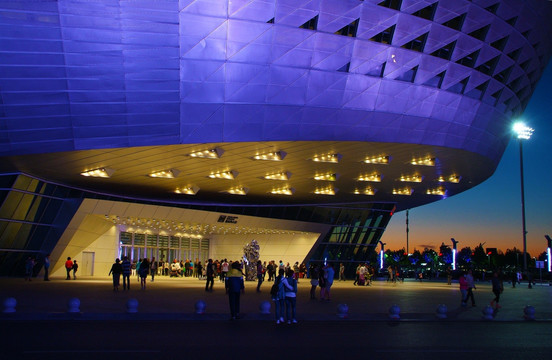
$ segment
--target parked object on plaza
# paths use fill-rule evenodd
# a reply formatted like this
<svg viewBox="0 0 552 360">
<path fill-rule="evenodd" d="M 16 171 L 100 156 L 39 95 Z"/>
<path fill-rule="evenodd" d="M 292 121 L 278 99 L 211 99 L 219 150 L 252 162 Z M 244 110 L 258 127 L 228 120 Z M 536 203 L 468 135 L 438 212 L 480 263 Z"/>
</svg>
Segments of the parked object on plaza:
<svg viewBox="0 0 552 360">
<path fill-rule="evenodd" d="M 524 319 L 527 320 L 535 320 L 535 309 L 533 306 L 529 305 L 528 305 L 524 307 Z"/>
<path fill-rule="evenodd" d="M 70 298 L 68 302 L 68 308 L 67 312 L 70 313 L 79 313 L 80 311 L 80 300 L 77 298 Z"/>
<path fill-rule="evenodd" d="M 392 319 L 396 320 L 400 319 L 400 307 L 396 304 L 395 304 L 391 306 L 389 310 L 389 317 Z"/>
<path fill-rule="evenodd" d="M 445 304 L 439 304 L 436 310 L 436 317 L 440 319 L 446 319 L 447 317 L 448 308 L 447 307 Z"/>
<path fill-rule="evenodd" d="M 198 314 L 204 314 L 206 309 L 206 302 L 202 300 L 198 300 L 195 304 L 194 307 L 195 313 Z"/>
<path fill-rule="evenodd" d="M 127 309 L 127 313 L 137 313 L 138 311 L 138 300 L 134 298 L 132 298 L 128 300 L 126 305 Z"/>
<path fill-rule="evenodd" d="M 17 300 L 15 298 L 11 297 L 10 298 L 6 298 L 3 303 L 4 307 L 3 313 L 15 313 L 16 311 Z"/>
</svg>

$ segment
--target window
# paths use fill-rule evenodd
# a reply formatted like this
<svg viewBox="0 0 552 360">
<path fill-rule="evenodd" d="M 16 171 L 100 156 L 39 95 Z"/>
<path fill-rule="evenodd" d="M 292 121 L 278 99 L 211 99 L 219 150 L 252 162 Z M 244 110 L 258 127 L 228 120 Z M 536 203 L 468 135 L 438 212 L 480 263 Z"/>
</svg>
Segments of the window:
<svg viewBox="0 0 552 360">
<path fill-rule="evenodd" d="M 464 66 L 471 67 L 473 68 L 479 54 L 480 50 L 478 50 L 462 58 L 455 62 L 457 63 Z"/>
<path fill-rule="evenodd" d="M 455 46 L 456 44 L 456 40 L 452 42 L 437 50 L 430 54 L 430 55 L 441 58 L 446 60 L 450 60 Z"/>
<path fill-rule="evenodd" d="M 487 25 L 470 33 L 468 35 L 473 37 L 484 42 L 491 25 Z"/>
<path fill-rule="evenodd" d="M 373 68 L 369 71 L 365 74 L 369 76 L 379 77 L 383 77 L 386 63 L 383 63 Z"/>
<path fill-rule="evenodd" d="M 352 37 L 356 37 L 356 34 L 358 29 L 359 19 L 356 19 L 356 20 L 337 31 L 335 34 Z"/>
<path fill-rule="evenodd" d="M 496 14 L 498 8 L 500 4 L 499 3 L 495 3 L 497 4 L 494 4 L 485 8 L 485 10 L 486 10 L 494 14 Z"/>
<path fill-rule="evenodd" d="M 418 66 L 415 67 L 407 71 L 396 78 L 396 80 L 408 82 L 414 82 L 415 76 L 418 69 Z"/>
<path fill-rule="evenodd" d="M 479 100 L 481 99 L 489 83 L 489 80 L 486 81 L 470 91 L 466 93 L 466 96 Z"/>
<path fill-rule="evenodd" d="M 451 92 L 459 94 L 463 94 L 466 86 L 469 80 L 469 77 L 466 77 L 466 78 L 448 88 L 447 90 Z"/>
<path fill-rule="evenodd" d="M 462 14 L 452 19 L 447 21 L 448 22 L 443 23 L 443 25 L 455 30 L 460 31 L 463 25 L 464 21 L 466 17 L 466 14 Z"/>
<path fill-rule="evenodd" d="M 500 51 L 503 51 L 507 43 L 509 36 L 505 36 L 507 37 L 504 37 L 491 43 L 491 46 L 495 48 Z"/>
<path fill-rule="evenodd" d="M 424 83 L 423 85 L 430 86 L 430 87 L 441 88 L 442 83 L 446 72 L 444 71 L 431 78 Z"/>
<path fill-rule="evenodd" d="M 347 63 L 337 70 L 339 72 L 349 72 L 350 64 L 350 62 Z"/>
<path fill-rule="evenodd" d="M 391 44 L 395 28 L 395 24 L 380 33 L 371 38 L 370 40 L 381 43 L 387 44 Z"/>
<path fill-rule="evenodd" d="M 420 52 L 424 52 L 423 51 L 428 35 L 428 33 L 426 33 L 409 42 L 400 47 Z"/>
<path fill-rule="evenodd" d="M 517 61 L 521 52 L 521 48 L 519 48 L 507 54 L 512 60 Z"/>
<path fill-rule="evenodd" d="M 317 15 L 311 19 L 300 26 L 300 28 L 312 30 L 317 30 L 318 19 L 318 15 Z"/>
<path fill-rule="evenodd" d="M 513 66 L 511 66 L 506 69 L 495 75 L 494 78 L 498 81 L 504 84 L 506 84 L 513 68 Z"/>
<path fill-rule="evenodd" d="M 500 57 L 501 56 L 496 56 L 496 57 L 482 64 L 476 68 L 476 70 L 490 76 L 492 75 Z"/>
<path fill-rule="evenodd" d="M 386 0 L 379 3 L 377 4 L 380 6 L 381 6 L 397 10 L 400 10 L 402 0 Z"/>
<path fill-rule="evenodd" d="M 434 17 L 436 9 L 437 9 L 438 2 L 436 2 L 424 8 L 419 10 L 412 14 L 412 15 L 426 19 L 432 21 Z"/>
</svg>

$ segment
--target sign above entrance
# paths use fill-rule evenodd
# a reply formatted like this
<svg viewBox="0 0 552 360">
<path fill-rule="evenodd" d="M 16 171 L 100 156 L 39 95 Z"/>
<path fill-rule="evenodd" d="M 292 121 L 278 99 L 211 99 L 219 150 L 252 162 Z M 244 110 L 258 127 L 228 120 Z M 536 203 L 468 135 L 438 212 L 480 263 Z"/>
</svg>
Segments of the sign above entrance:
<svg viewBox="0 0 552 360">
<path fill-rule="evenodd" d="M 238 216 L 234 216 L 220 215 L 217 221 L 217 222 L 222 223 L 228 223 L 237 224 L 238 220 Z"/>
</svg>

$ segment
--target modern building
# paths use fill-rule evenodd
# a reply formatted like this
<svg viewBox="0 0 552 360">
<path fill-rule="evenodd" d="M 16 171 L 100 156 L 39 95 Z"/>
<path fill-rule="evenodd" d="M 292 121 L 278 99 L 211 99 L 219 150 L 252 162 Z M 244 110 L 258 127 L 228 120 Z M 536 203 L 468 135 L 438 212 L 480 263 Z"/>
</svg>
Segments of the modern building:
<svg viewBox="0 0 552 360">
<path fill-rule="evenodd" d="M 54 274 L 62 272 L 66 256 L 79 259 L 83 275 L 106 274 L 115 256 L 152 257 L 164 261 L 176 259 L 241 258 L 244 244 L 257 239 L 264 260 L 345 262 L 351 266 L 370 257 L 393 213 L 442 199 L 472 188 L 492 175 L 510 138 L 510 121 L 523 112 L 551 55 L 552 1 L 538 0 L 135 0 L 0 1 L 0 275 L 21 274 L 25 259 L 51 253 Z"/>
</svg>

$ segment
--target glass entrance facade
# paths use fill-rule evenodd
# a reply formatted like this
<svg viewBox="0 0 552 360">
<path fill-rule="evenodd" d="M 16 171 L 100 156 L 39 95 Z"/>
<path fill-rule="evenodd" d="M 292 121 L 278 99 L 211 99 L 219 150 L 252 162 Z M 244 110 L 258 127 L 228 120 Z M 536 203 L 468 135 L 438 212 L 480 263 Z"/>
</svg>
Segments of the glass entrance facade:
<svg viewBox="0 0 552 360">
<path fill-rule="evenodd" d="M 119 235 L 119 257 L 128 256 L 131 261 L 136 261 L 142 258 L 154 258 L 159 261 L 167 261 L 171 262 L 176 259 L 177 261 L 189 259 L 194 261 L 198 260 L 203 262 L 209 258 L 209 239 L 188 237 L 172 236 L 156 234 L 150 234 L 127 232 L 122 231 Z"/>
</svg>

